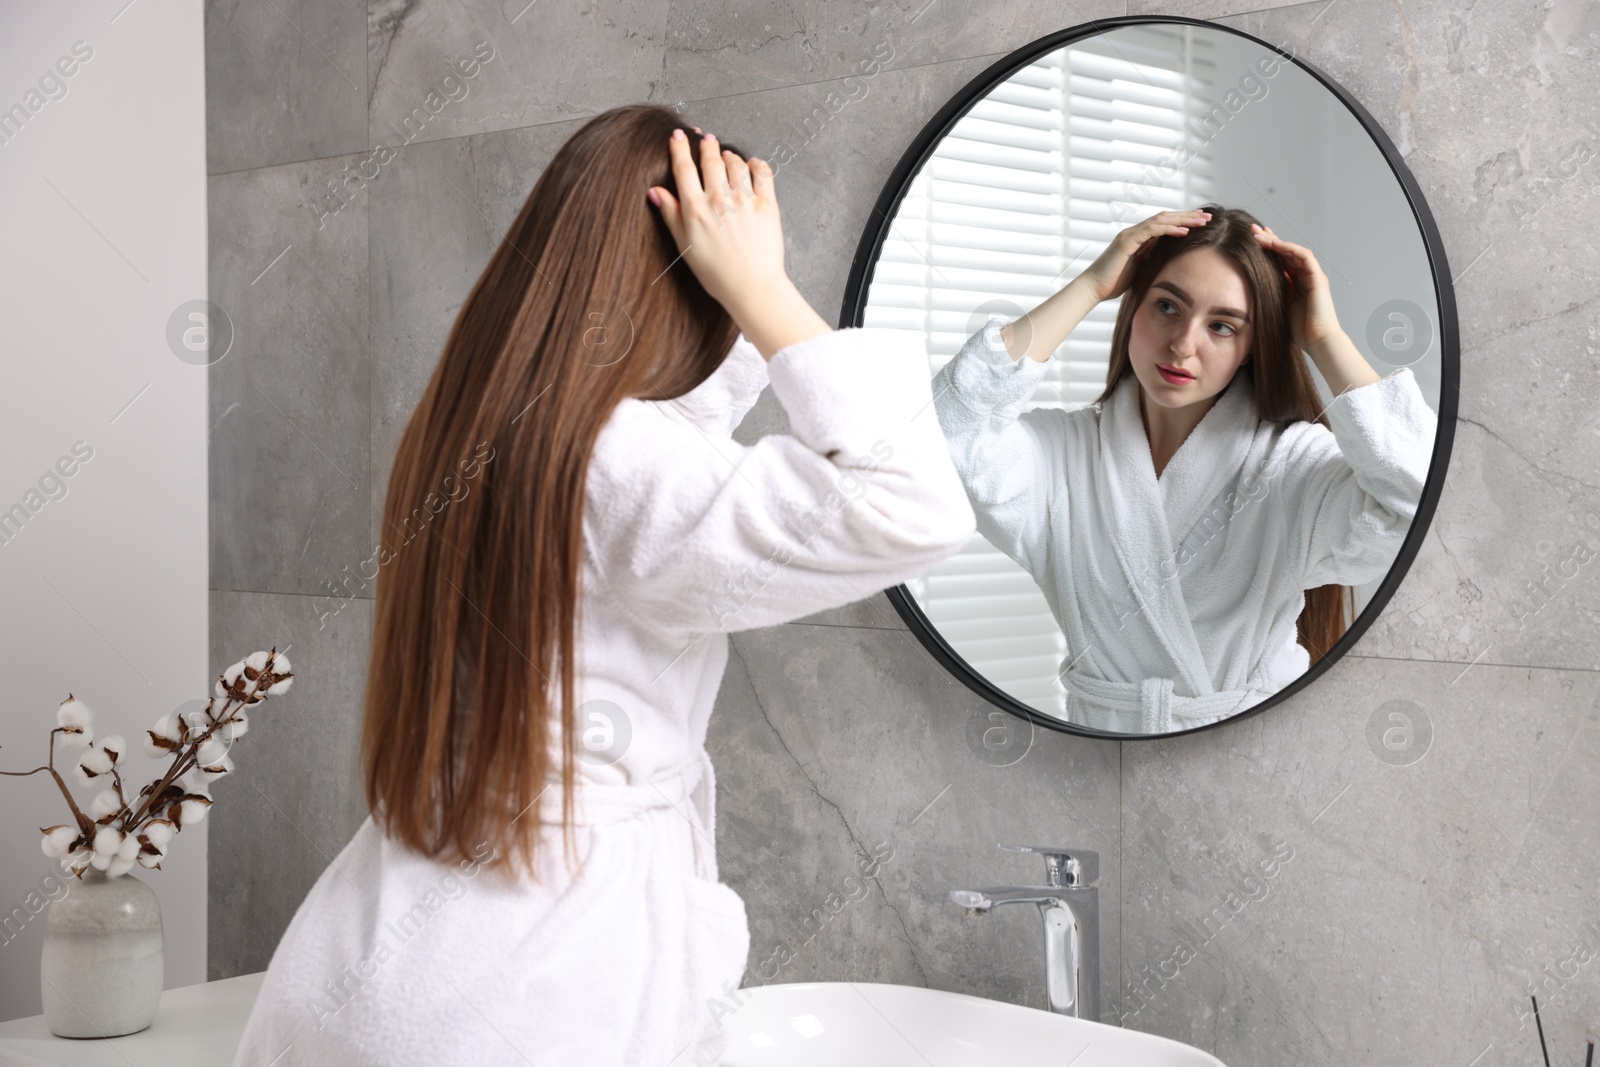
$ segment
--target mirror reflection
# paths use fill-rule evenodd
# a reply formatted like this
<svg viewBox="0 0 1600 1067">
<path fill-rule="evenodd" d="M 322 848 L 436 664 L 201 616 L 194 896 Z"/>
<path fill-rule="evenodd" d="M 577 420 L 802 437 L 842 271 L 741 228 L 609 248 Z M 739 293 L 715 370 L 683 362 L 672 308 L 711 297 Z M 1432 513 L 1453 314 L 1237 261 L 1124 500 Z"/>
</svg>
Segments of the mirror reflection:
<svg viewBox="0 0 1600 1067">
<path fill-rule="evenodd" d="M 1157 24 L 1117 28 L 1050 53 L 998 84 L 957 122 L 914 177 L 899 205 L 872 277 L 863 324 L 917 331 L 931 352 L 936 410 L 979 522 L 970 546 L 908 587 L 920 609 L 954 652 L 992 685 L 1039 712 L 1095 730 L 1142 736 L 1191 729 L 1234 716 L 1292 684 L 1344 634 L 1389 571 L 1408 532 L 1430 470 L 1440 383 L 1438 304 L 1425 245 L 1405 193 L 1374 140 L 1338 98 L 1293 61 L 1224 28 Z"/>
</svg>

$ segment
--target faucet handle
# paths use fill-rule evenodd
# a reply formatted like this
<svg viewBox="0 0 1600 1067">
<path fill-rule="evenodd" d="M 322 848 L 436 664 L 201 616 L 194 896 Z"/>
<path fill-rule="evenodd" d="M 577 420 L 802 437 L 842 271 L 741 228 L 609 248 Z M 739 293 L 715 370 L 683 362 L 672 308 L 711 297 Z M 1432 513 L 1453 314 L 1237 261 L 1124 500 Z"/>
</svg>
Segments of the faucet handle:
<svg viewBox="0 0 1600 1067">
<path fill-rule="evenodd" d="M 1038 853 L 1045 856 L 1048 884 L 1052 886 L 1092 886 L 1097 882 L 1099 875 L 1099 854 L 1095 851 L 1066 847 L 1031 846 L 1001 843 L 998 847 L 1007 851 L 1023 853 Z"/>
</svg>

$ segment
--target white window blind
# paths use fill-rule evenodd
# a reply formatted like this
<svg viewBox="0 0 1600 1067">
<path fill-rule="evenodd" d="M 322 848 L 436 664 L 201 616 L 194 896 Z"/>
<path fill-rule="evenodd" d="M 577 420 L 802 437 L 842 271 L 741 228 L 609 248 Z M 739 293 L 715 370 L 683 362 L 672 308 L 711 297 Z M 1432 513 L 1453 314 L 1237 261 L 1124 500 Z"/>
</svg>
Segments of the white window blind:
<svg viewBox="0 0 1600 1067">
<path fill-rule="evenodd" d="M 1040 58 L 991 91 L 954 125 L 916 175 L 892 222 L 869 288 L 863 324 L 917 333 L 931 355 L 930 375 L 940 369 L 995 310 L 1012 320 L 1044 301 L 1094 261 L 1118 231 L 1161 210 L 1197 206 L 1213 195 L 1203 127 L 1190 121 L 1210 108 L 1216 65 L 1207 43 L 1181 25 L 1120 28 Z M 1063 718 L 1066 694 L 1056 674 L 1068 649 L 1041 593 L 1027 572 L 978 535 L 963 551 L 907 585 L 935 627 L 974 669 L 1026 705 Z M 1118 301 L 1108 301 L 1091 312 L 1056 353 L 1029 406 L 1072 409 L 1091 403 L 1104 388 Z M 1188 147 L 1191 158 L 1173 157 L 1177 146 Z"/>
</svg>

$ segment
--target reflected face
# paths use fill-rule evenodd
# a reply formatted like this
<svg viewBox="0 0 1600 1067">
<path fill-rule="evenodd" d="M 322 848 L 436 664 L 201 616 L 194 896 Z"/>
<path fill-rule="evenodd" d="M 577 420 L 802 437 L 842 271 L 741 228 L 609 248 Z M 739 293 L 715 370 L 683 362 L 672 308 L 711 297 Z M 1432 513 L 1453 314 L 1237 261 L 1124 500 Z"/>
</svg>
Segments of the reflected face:
<svg viewBox="0 0 1600 1067">
<path fill-rule="evenodd" d="M 1181 409 L 1197 403 L 1207 404 L 1225 388 L 1249 355 L 1253 332 L 1250 317 L 1253 313 L 1246 281 L 1231 261 L 1212 248 L 1201 248 L 1177 256 L 1160 271 L 1133 317 L 1129 343 L 1129 360 L 1148 400 L 1168 409 Z"/>
</svg>

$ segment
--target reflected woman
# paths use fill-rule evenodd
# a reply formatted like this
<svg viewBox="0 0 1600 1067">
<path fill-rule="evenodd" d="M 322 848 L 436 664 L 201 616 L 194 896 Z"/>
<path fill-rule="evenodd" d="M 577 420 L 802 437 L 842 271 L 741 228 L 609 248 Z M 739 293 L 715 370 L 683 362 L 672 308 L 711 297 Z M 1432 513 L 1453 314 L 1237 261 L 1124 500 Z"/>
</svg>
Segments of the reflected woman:
<svg viewBox="0 0 1600 1067">
<path fill-rule="evenodd" d="M 1387 573 L 1411 524 L 1429 468 L 1437 421 L 1407 367 L 1380 378 L 1338 324 L 1326 276 L 1310 250 L 1281 239 L 1246 212 L 1210 204 L 1195 211 L 1164 211 L 1122 231 L 1090 267 L 1038 307 L 1012 322 L 994 314 L 933 379 L 936 409 L 984 536 L 1034 576 L 1068 642 L 1061 674 L 1069 721 L 1108 732 L 1138 734 L 1180 731 L 1219 721 L 1258 703 L 1304 673 L 1349 628 L 1353 586 Z M 1095 304 L 1123 296 L 1114 330 L 1106 388 L 1094 404 L 1077 410 L 1024 410 L 1056 350 Z M 1324 409 L 1301 350 L 1314 362 L 1335 399 Z"/>
</svg>

